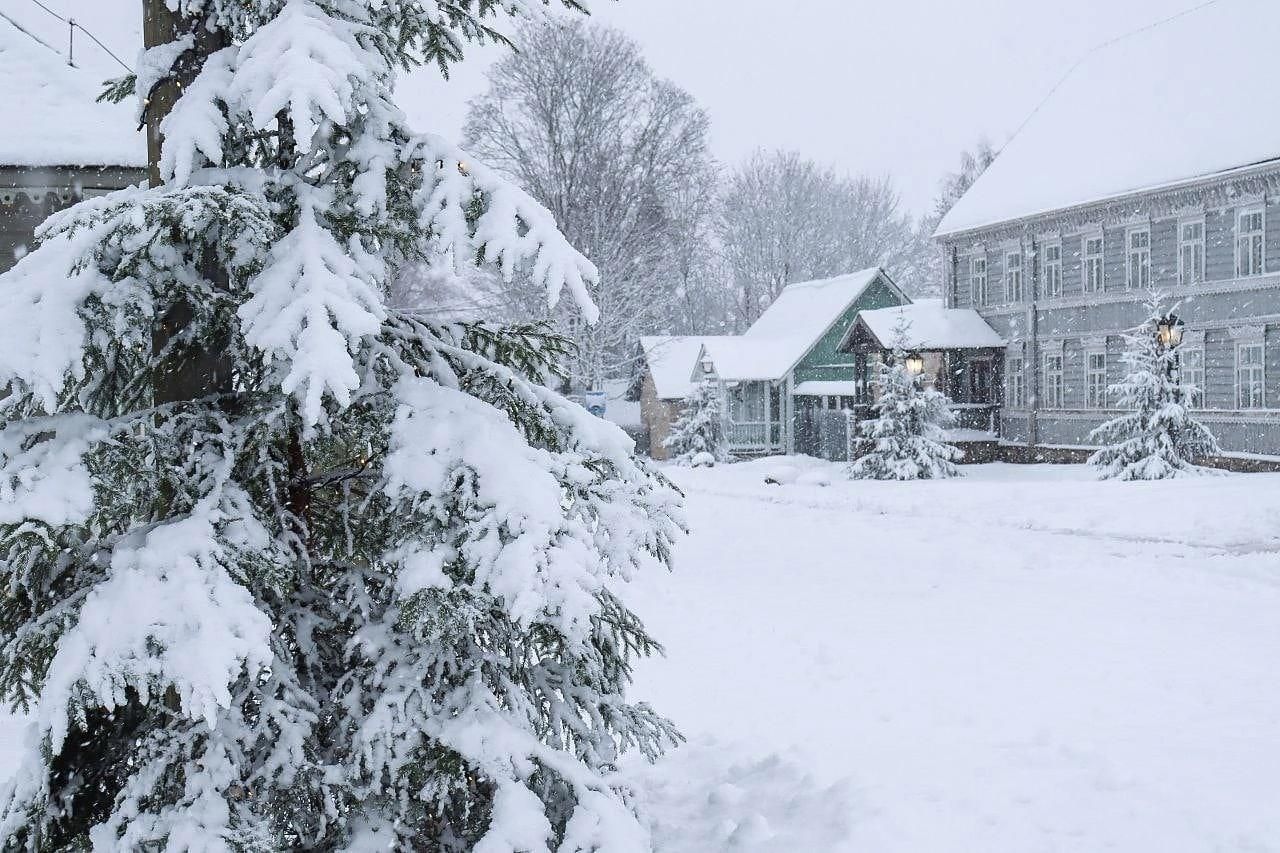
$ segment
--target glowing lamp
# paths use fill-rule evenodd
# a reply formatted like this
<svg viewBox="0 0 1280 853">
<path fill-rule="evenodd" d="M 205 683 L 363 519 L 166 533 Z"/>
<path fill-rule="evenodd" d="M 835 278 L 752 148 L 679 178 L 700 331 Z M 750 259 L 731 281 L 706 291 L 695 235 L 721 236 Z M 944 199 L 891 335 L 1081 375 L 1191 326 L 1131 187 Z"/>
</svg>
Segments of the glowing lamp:
<svg viewBox="0 0 1280 853">
<path fill-rule="evenodd" d="M 924 372 L 925 362 L 924 357 L 918 353 L 911 353 L 905 357 L 905 365 L 909 373 L 913 375 L 919 375 Z"/>
<path fill-rule="evenodd" d="M 1177 348 L 1182 342 L 1184 330 L 1184 323 L 1172 313 L 1157 322 L 1157 337 L 1162 347 L 1168 350 Z"/>
</svg>

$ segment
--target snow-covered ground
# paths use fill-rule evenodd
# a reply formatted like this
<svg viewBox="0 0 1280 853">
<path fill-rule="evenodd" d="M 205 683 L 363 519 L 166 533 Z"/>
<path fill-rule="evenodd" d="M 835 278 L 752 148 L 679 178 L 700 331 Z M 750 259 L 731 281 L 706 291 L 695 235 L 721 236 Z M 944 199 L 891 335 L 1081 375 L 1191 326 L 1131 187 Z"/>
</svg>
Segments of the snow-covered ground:
<svg viewBox="0 0 1280 853">
<path fill-rule="evenodd" d="M 693 535 L 682 544 L 675 574 L 642 579 L 629 595 L 669 654 L 639 667 L 637 692 L 680 723 L 690 742 L 656 766 L 628 768 L 663 853 L 1032 853 L 1280 851 L 1280 475 L 1220 476 L 1157 484 L 1097 483 L 1083 467 L 968 466 L 964 480 L 899 484 L 843 481 L 836 466 L 789 458 L 671 474 L 686 491 Z M 16 726 L 0 726 L 0 772 L 9 772 Z"/>
<path fill-rule="evenodd" d="M 637 691 L 680 722 L 691 744 L 640 778 L 666 851 L 874 851 L 884 853 L 1103 851 L 1280 852 L 1280 475 L 1225 476 L 1152 484 L 1098 483 L 1081 467 L 969 466 L 965 480 L 901 484 L 842 481 L 837 467 L 804 460 L 766 460 L 710 470 L 670 472 L 686 491 L 694 534 L 682 547 L 674 576 L 646 579 L 631 598 L 669 653 L 639 668 Z"/>
</svg>

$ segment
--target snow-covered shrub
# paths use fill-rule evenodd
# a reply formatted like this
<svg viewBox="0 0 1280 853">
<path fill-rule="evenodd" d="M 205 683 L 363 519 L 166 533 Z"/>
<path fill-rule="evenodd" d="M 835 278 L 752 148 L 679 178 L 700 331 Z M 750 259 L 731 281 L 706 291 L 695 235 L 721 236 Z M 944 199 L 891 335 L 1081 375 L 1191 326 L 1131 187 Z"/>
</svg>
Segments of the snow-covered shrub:
<svg viewBox="0 0 1280 853">
<path fill-rule="evenodd" d="M 955 462 L 963 456 L 962 452 L 945 441 L 945 430 L 954 424 L 955 418 L 946 396 L 923 383 L 923 377 L 908 370 L 906 363 L 906 325 L 900 321 L 895 331 L 895 345 L 891 358 L 878 364 L 874 385 L 878 396 L 872 410 L 876 416 L 857 424 L 858 433 L 854 448 L 855 458 L 849 466 L 849 474 L 853 479 L 906 480 L 946 478 L 960 475 Z"/>
<path fill-rule="evenodd" d="M 691 467 L 711 467 L 731 460 L 725 435 L 721 393 L 715 382 L 700 382 L 693 388 L 663 445 L 672 452 L 671 460 L 674 464 Z"/>
<path fill-rule="evenodd" d="M 635 572 L 665 567 L 680 526 L 677 493 L 634 456 L 625 434 L 542 387 L 567 354 L 564 342 L 539 328 L 437 323 L 390 307 L 384 293 L 397 268 L 443 256 L 512 271 L 527 265 L 553 301 L 567 289 L 590 320 L 593 266 L 561 237 L 548 211 L 438 137 L 412 135 L 390 98 L 398 65 L 456 61 L 467 41 L 489 34 L 500 10 L 545 14 L 541 0 L 386 3 L 373 0 L 174 0 L 184 51 L 168 51 L 174 70 L 148 63 L 138 94 L 169 75 L 191 75 L 163 122 L 162 185 L 87 200 L 43 225 L 38 246 L 0 279 L 0 381 L 8 390 L 0 403 L 0 695 L 32 712 L 32 736 L 0 812 L 0 847 L 7 851 L 574 851 L 648 851 L 648 834 L 611 777 L 623 750 L 653 756 L 678 737 L 668 720 L 626 698 L 633 658 L 657 647 L 614 589 Z"/>
<path fill-rule="evenodd" d="M 1103 446 L 1088 460 L 1098 471 L 1099 479 L 1156 480 L 1199 473 L 1196 460 L 1222 453 L 1213 434 L 1190 414 L 1188 403 L 1198 389 L 1182 382 L 1176 348 L 1165 347 L 1158 339 L 1158 323 L 1167 316 L 1162 292 L 1152 291 L 1147 300 L 1148 316 L 1140 326 L 1125 335 L 1126 350 L 1122 358 L 1128 372 L 1122 381 L 1109 387 L 1109 392 L 1123 412 L 1092 431 L 1089 439 Z"/>
</svg>

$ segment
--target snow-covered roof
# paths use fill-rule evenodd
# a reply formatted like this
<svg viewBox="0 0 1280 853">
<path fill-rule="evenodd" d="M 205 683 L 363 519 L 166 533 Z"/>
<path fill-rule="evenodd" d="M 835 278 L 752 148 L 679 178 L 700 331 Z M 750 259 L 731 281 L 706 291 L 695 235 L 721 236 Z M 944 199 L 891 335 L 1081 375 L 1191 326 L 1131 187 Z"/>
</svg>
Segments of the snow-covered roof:
<svg viewBox="0 0 1280 853">
<path fill-rule="evenodd" d="M 104 82 L 100 75 L 68 65 L 63 55 L 6 15 L 0 12 L 0 89 L 4 94 L 7 121 L 0 128 L 0 164 L 33 167 L 56 166 L 146 166 L 146 137 L 137 130 L 130 104 L 102 104 L 94 102 Z"/>
<path fill-rule="evenodd" d="M 936 235 L 946 235 L 1135 192 L 1178 184 L 1280 157 L 1280 112 L 1275 111 L 1276 44 L 1280 31 L 1280 4 L 1274 0 L 1223 0 L 1195 9 L 1156 26 L 1122 37 L 1094 51 L 1073 69 L 938 226 Z"/>
<path fill-rule="evenodd" d="M 709 339 L 706 349 L 714 364 L 717 376 L 727 381 L 776 380 L 783 378 L 875 280 L 882 280 L 901 295 L 891 278 L 880 268 L 868 269 L 832 278 L 789 285 L 747 331 L 743 336 Z"/>
<path fill-rule="evenodd" d="M 905 320 L 907 324 L 907 349 L 927 350 L 994 348 L 1004 347 L 1006 341 L 973 309 L 946 309 L 941 300 L 929 299 L 907 305 L 859 312 L 859 322 L 885 347 L 893 346 L 899 320 Z"/>
<path fill-rule="evenodd" d="M 801 350 L 799 355 L 793 357 L 795 348 L 789 340 L 755 339 L 744 336 L 709 338 L 704 340 L 704 351 L 710 356 L 717 378 L 726 381 L 774 380 L 782 378 L 790 368 L 804 353 L 807 347 Z"/>
<path fill-rule="evenodd" d="M 863 390 L 860 382 L 849 380 L 809 380 L 797 384 L 792 391 L 792 396 L 856 396 Z"/>
<path fill-rule="evenodd" d="M 704 341 L 720 339 L 713 336 L 649 336 L 641 338 L 640 342 L 659 399 L 678 400 L 687 398 L 691 390 L 694 373 Z"/>
</svg>

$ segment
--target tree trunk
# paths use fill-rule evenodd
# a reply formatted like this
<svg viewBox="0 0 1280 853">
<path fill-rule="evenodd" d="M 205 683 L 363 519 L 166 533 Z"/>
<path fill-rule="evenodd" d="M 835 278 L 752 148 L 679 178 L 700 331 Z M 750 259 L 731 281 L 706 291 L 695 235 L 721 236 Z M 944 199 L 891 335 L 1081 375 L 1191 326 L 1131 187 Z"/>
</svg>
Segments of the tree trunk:
<svg viewBox="0 0 1280 853">
<path fill-rule="evenodd" d="M 164 0 L 143 0 L 144 47 L 151 48 L 170 43 L 188 32 L 194 36 L 194 46 L 176 60 L 171 73 L 162 78 L 146 96 L 145 116 L 147 133 L 149 182 L 152 187 L 161 186 L 160 159 L 163 138 L 159 126 L 173 108 L 184 90 L 197 76 L 208 56 L 229 44 L 226 31 L 206 27 L 203 17 L 182 17 L 171 11 Z M 204 341 L 199 344 L 183 347 L 181 359 L 166 362 L 156 380 L 154 392 L 156 404 L 196 399 L 231 390 L 231 364 L 224 342 Z M 158 353 L 182 333 L 193 317 L 192 305 L 178 301 L 158 322 L 153 334 L 153 351 Z M 217 285 L 225 285 L 225 271 L 219 268 L 211 251 L 207 251 L 202 265 L 205 277 Z"/>
</svg>

